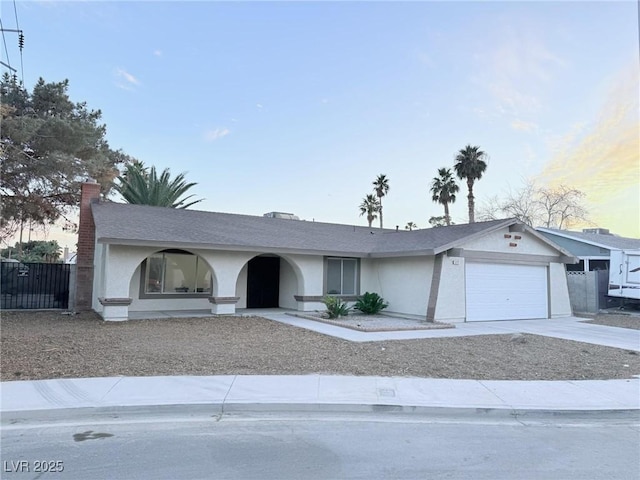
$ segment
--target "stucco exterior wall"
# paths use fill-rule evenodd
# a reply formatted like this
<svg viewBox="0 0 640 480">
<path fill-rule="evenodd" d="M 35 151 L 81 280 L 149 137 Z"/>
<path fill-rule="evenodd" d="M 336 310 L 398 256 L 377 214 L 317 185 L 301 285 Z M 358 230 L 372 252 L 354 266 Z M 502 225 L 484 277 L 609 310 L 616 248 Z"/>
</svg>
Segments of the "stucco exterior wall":
<svg viewBox="0 0 640 480">
<path fill-rule="evenodd" d="M 301 282 L 299 282 L 298 295 L 323 295 L 323 257 L 319 255 L 285 255 L 284 258 L 294 263 L 302 274 Z"/>
<path fill-rule="evenodd" d="M 280 265 L 279 297 L 279 307 L 284 308 L 297 309 L 297 302 L 294 297 L 297 293 L 298 285 L 298 281 L 295 273 L 292 267 L 287 260 L 281 258 Z"/>
<path fill-rule="evenodd" d="M 381 294 L 382 286 L 379 278 L 378 263 L 378 259 L 370 259 L 364 258 L 360 260 L 360 294 L 367 292 L 373 292 Z"/>
<path fill-rule="evenodd" d="M 361 263 L 362 272 L 361 287 L 361 293 L 368 291 L 379 293 L 390 305 L 386 311 L 414 315 L 426 316 L 427 305 L 432 276 L 433 264 L 433 257 L 407 257 L 369 260 Z"/>
<path fill-rule="evenodd" d="M 104 265 L 105 263 L 104 254 L 105 245 L 97 244 L 96 243 L 94 257 L 94 279 L 93 283 L 92 306 L 93 310 L 99 313 L 103 311 L 102 305 L 98 302 L 98 297 L 104 296 Z"/>
<path fill-rule="evenodd" d="M 545 255 L 551 255 L 556 256 L 560 253 L 549 245 L 529 232 L 509 232 L 509 227 L 493 232 L 482 237 L 465 243 L 463 247 L 466 250 L 522 254 Z M 509 246 L 514 242 L 517 246 Z M 520 236 L 520 239 L 516 239 L 515 236 Z M 510 238 L 504 236 L 509 234 Z"/>
<path fill-rule="evenodd" d="M 555 318 L 571 316 L 572 312 L 568 288 L 567 273 L 566 275 L 564 264 L 551 262 L 549 266 L 549 295 L 550 317 Z"/>
<path fill-rule="evenodd" d="M 248 268 L 248 263 L 244 265 L 244 266 L 238 275 L 236 286 L 236 292 L 235 296 L 240 297 L 235 307 L 242 309 L 246 308 L 247 302 L 247 290 Z"/>
<path fill-rule="evenodd" d="M 442 263 L 442 271 L 438 291 L 434 320 L 445 322 L 464 322 L 466 317 L 466 301 L 465 278 L 465 258 L 451 257 L 444 255 Z"/>
</svg>

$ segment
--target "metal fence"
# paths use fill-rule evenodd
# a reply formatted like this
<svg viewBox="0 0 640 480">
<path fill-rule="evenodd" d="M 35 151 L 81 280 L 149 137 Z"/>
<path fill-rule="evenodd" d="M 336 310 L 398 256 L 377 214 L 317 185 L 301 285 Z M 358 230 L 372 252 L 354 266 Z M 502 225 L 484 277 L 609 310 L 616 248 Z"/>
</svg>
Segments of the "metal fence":
<svg viewBox="0 0 640 480">
<path fill-rule="evenodd" d="M 0 309 L 65 309 L 69 308 L 70 264 L 3 262 L 0 265 Z"/>
</svg>

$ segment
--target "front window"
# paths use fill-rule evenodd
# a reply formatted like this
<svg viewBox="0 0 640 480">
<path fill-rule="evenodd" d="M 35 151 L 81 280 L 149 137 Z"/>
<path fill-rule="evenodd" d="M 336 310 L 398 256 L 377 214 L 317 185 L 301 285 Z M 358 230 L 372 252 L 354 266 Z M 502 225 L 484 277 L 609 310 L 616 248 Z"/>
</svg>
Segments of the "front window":
<svg viewBox="0 0 640 480">
<path fill-rule="evenodd" d="M 145 268 L 145 294 L 168 294 L 207 293 L 211 291 L 211 273 L 204 261 L 195 255 L 184 252 L 160 252 L 147 258 Z"/>
<path fill-rule="evenodd" d="M 326 290 L 328 295 L 355 295 L 357 290 L 357 260 L 349 258 L 328 258 L 326 263 L 327 273 Z"/>
</svg>

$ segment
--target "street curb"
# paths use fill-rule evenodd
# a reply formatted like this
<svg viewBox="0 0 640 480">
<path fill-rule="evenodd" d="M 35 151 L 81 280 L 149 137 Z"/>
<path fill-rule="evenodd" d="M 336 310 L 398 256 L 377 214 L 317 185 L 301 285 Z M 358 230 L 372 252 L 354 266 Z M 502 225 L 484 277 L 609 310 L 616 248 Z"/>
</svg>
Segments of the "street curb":
<svg viewBox="0 0 640 480">
<path fill-rule="evenodd" d="M 244 416 L 254 416 L 263 417 L 271 415 L 280 416 L 305 414 L 308 418 L 336 415 L 363 415 L 370 418 L 377 415 L 410 418 L 431 421 L 463 420 L 468 421 L 504 421 L 509 420 L 519 423 L 538 423 L 594 421 L 621 422 L 625 423 L 634 422 L 640 425 L 640 409 L 548 409 L 465 407 L 424 406 L 412 405 L 319 403 L 211 403 L 207 404 L 140 405 L 122 406 L 63 408 L 55 409 L 2 411 L 0 415 L 0 423 L 3 429 L 32 424 L 54 424 L 81 418 L 98 422 L 132 420 L 139 418 L 179 417 L 184 420 L 208 420 L 219 421 L 225 418 L 238 418 Z"/>
</svg>

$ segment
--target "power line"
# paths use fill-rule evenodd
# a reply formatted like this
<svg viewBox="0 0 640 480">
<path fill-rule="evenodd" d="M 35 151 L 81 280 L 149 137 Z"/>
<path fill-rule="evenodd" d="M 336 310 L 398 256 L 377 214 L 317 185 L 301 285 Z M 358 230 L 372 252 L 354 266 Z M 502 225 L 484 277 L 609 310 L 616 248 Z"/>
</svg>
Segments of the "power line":
<svg viewBox="0 0 640 480">
<path fill-rule="evenodd" d="M 6 66 L 15 72 L 15 69 L 12 68 L 10 62 L 5 33 L 4 26 L 3 28 L 1 17 L 0 19 L 0 29 L 2 32 L 2 38 L 3 40 L 6 57 L 7 62 Z"/>
</svg>

